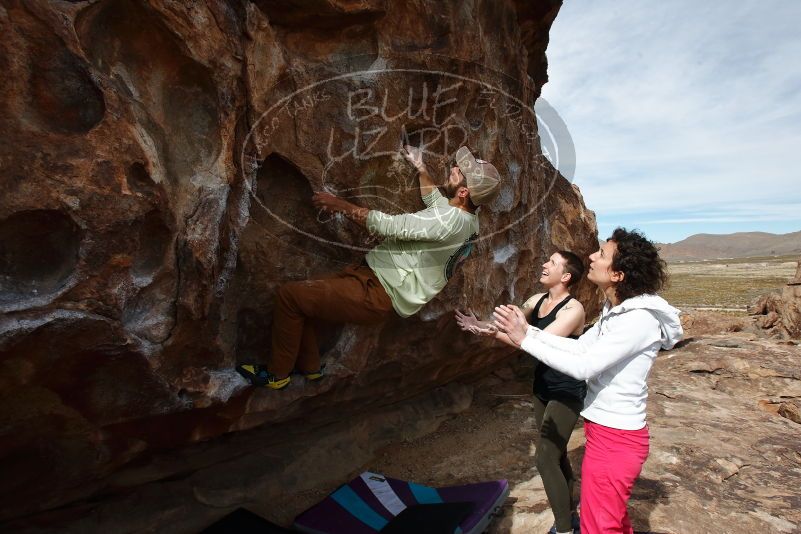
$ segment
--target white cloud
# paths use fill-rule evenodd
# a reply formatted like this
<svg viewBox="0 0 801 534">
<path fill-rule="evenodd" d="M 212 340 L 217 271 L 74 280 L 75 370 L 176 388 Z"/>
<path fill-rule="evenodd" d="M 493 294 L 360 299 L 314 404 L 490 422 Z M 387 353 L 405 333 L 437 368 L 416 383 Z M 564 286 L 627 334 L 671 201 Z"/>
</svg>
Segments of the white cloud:
<svg viewBox="0 0 801 534">
<path fill-rule="evenodd" d="M 694 2 L 687 0 L 666 2 L 570 0 L 564 4 L 553 26 L 548 50 L 550 79 L 542 94 L 565 120 L 575 143 L 577 156 L 575 181 L 582 189 L 588 206 L 598 212 L 599 220 L 653 210 L 652 225 L 668 220 L 696 221 L 701 232 L 706 218 L 683 215 L 688 210 L 719 212 L 728 206 L 738 206 L 732 213 L 708 216 L 716 222 L 735 222 L 762 219 L 801 221 L 801 211 L 791 213 L 779 205 L 801 206 L 801 61 L 801 33 L 796 29 L 801 16 L 801 2 L 771 1 Z"/>
</svg>

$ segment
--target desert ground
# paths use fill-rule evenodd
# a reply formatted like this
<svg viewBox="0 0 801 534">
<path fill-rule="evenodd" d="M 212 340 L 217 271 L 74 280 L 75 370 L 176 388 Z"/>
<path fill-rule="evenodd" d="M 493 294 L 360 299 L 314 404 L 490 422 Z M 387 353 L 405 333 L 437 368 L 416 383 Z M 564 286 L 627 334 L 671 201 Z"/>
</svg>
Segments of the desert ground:
<svg viewBox="0 0 801 534">
<path fill-rule="evenodd" d="M 669 263 L 671 279 L 670 287 L 662 294 L 670 302 L 681 309 L 695 309 L 738 312 L 745 312 L 747 306 L 757 297 L 774 289 L 782 287 L 795 273 L 798 256 L 772 256 L 732 259 L 725 259 Z"/>
</svg>

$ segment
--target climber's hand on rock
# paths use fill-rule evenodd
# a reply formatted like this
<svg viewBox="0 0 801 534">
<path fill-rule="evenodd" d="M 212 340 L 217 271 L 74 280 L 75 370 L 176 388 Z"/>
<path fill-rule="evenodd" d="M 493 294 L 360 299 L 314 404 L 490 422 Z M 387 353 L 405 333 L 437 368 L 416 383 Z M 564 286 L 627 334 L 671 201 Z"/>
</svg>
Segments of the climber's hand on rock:
<svg viewBox="0 0 801 534">
<path fill-rule="evenodd" d="M 342 212 L 346 210 L 349 203 L 332 194 L 325 192 L 318 192 L 313 195 L 312 200 L 314 206 L 319 209 L 325 212 L 334 213 Z"/>
<path fill-rule="evenodd" d="M 423 173 L 428 171 L 423 161 L 422 149 L 409 145 L 405 145 L 401 150 L 401 153 L 404 157 L 418 172 Z"/>
</svg>

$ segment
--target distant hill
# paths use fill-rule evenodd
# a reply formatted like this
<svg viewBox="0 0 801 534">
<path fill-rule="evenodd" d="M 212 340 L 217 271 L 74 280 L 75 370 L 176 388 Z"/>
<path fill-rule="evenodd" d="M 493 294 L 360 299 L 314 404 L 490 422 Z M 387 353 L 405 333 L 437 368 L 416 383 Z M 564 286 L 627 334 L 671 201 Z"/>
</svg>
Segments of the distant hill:
<svg viewBox="0 0 801 534">
<path fill-rule="evenodd" d="M 801 231 L 785 234 L 776 234 L 761 232 L 743 232 L 719 235 L 713 234 L 696 234 L 676 243 L 668 244 L 660 244 L 661 256 L 668 261 L 682 261 L 724 258 L 738 258 L 760 256 L 801 254 Z"/>
</svg>

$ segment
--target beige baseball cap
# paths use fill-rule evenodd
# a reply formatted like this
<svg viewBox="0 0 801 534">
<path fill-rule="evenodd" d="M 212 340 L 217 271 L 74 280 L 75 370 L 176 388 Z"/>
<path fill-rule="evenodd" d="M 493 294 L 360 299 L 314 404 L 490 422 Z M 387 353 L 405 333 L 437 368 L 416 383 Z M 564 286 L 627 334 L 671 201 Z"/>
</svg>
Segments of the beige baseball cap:
<svg viewBox="0 0 801 534">
<path fill-rule="evenodd" d="M 496 168 L 489 162 L 476 158 L 465 145 L 457 150 L 455 158 L 457 166 L 465 177 L 471 200 L 477 207 L 491 202 L 499 192 L 501 178 Z"/>
</svg>

